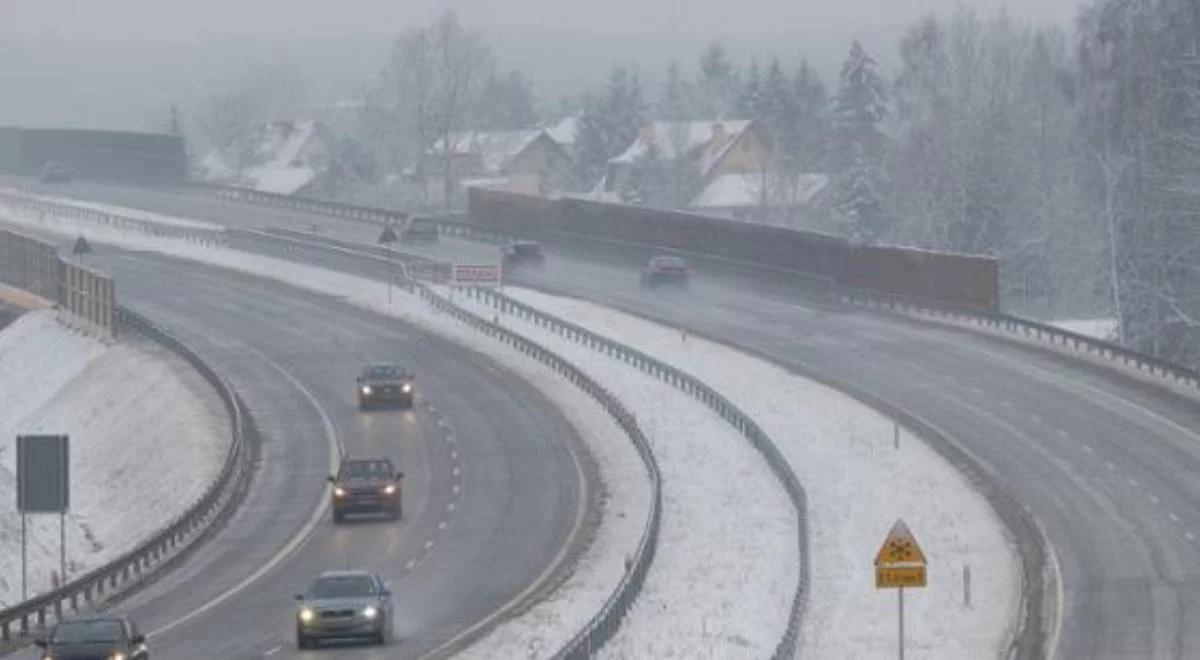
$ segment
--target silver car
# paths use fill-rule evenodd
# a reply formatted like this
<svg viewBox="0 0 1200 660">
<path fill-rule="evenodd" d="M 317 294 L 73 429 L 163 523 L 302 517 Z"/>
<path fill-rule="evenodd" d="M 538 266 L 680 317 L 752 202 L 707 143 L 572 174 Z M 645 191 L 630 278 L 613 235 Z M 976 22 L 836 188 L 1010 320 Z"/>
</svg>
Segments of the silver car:
<svg viewBox="0 0 1200 660">
<path fill-rule="evenodd" d="M 378 644 L 384 644 L 391 638 L 393 629 L 393 609 L 391 594 L 378 575 L 362 570 L 326 571 L 316 578 L 305 593 L 295 596 L 299 604 L 296 622 L 297 646 L 302 649 L 309 648 L 321 639 L 366 639 Z"/>
</svg>

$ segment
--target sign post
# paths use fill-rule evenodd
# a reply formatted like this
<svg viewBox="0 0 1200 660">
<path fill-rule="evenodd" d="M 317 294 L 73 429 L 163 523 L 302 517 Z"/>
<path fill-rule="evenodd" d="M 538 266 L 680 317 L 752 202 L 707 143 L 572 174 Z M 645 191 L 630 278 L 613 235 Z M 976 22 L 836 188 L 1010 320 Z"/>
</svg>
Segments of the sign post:
<svg viewBox="0 0 1200 660">
<path fill-rule="evenodd" d="M 903 660 L 904 656 L 904 588 L 922 588 L 926 586 L 926 558 L 916 540 L 902 519 L 896 521 L 875 558 L 876 588 L 894 588 L 898 589 L 898 627 L 899 631 L 898 646 L 898 657 Z"/>
<path fill-rule="evenodd" d="M 392 301 L 392 289 L 394 277 L 394 264 L 393 245 L 397 240 L 397 236 L 392 227 L 388 225 L 382 231 L 377 241 L 380 245 L 384 245 L 388 252 L 388 262 L 389 266 L 388 279 L 388 304 L 391 305 Z"/>
<path fill-rule="evenodd" d="M 502 266 L 498 264 L 466 264 L 454 263 L 451 270 L 451 284 L 455 286 L 487 286 L 500 287 L 502 283 Z"/>
<path fill-rule="evenodd" d="M 65 515 L 69 508 L 69 437 L 65 435 L 23 435 L 17 437 L 17 509 L 22 518 L 22 600 L 28 599 L 27 560 L 27 527 L 26 518 L 28 513 L 58 513 L 60 517 L 60 582 L 66 581 Z"/>
</svg>

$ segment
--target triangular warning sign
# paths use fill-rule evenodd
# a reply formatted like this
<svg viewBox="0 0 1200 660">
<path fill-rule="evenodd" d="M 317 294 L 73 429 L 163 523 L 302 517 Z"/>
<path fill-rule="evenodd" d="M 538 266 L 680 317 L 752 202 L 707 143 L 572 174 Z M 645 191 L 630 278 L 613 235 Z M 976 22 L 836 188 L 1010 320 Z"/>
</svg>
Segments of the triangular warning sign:
<svg viewBox="0 0 1200 660">
<path fill-rule="evenodd" d="M 913 564 L 926 565 L 926 559 L 918 543 L 902 519 L 894 524 L 878 553 L 875 560 L 875 566 L 898 564 Z"/>
<path fill-rule="evenodd" d="M 87 240 L 81 234 L 74 244 L 71 252 L 75 255 L 85 255 L 92 254 L 93 250 Z"/>
</svg>

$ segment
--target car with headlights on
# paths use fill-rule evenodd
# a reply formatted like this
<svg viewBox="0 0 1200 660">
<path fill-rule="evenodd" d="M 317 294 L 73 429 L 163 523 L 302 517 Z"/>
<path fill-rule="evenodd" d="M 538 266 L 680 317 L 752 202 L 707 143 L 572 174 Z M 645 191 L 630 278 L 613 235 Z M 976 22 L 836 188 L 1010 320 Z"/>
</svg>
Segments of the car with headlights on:
<svg viewBox="0 0 1200 660">
<path fill-rule="evenodd" d="M 71 169 L 62 164 L 54 162 L 48 162 L 42 171 L 40 177 L 41 182 L 46 183 L 71 183 L 73 176 Z"/>
<path fill-rule="evenodd" d="M 393 634 L 393 605 L 390 591 L 378 575 L 362 570 L 323 571 L 310 585 L 304 593 L 295 595 L 298 605 L 296 617 L 296 645 L 302 649 L 310 648 L 322 640 L 343 639 L 365 639 L 377 644 L 386 644 Z"/>
<path fill-rule="evenodd" d="M 399 365 L 391 363 L 374 363 L 366 366 L 357 378 L 357 391 L 359 410 L 365 410 L 371 407 L 391 403 L 406 408 L 412 408 L 415 392 L 415 375 Z"/>
<path fill-rule="evenodd" d="M 337 474 L 328 477 L 332 485 L 332 512 L 334 523 L 342 522 L 348 514 L 369 513 L 382 513 L 399 520 L 403 513 L 401 482 L 404 476 L 403 472 L 396 471 L 390 460 L 385 458 L 366 459 L 344 459 L 341 463 Z"/>
<path fill-rule="evenodd" d="M 83 617 L 62 621 L 55 626 L 48 637 L 35 640 L 35 644 L 41 648 L 41 659 L 49 660 L 150 660 L 145 638 L 128 618 L 118 616 L 104 615 Z"/>
</svg>

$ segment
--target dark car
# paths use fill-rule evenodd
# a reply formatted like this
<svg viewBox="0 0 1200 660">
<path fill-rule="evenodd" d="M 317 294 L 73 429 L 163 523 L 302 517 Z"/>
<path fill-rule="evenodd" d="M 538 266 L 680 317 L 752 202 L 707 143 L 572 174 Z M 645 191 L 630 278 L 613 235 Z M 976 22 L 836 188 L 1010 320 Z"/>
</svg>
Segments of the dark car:
<svg viewBox="0 0 1200 660">
<path fill-rule="evenodd" d="M 59 622 L 54 628 L 49 637 L 36 640 L 36 645 L 42 648 L 42 659 L 65 660 L 149 660 L 149 652 L 143 635 L 139 633 L 135 625 L 126 618 L 118 616 L 91 616 Z"/>
<path fill-rule="evenodd" d="M 680 257 L 667 255 L 656 255 L 650 259 L 642 271 L 640 282 L 643 287 L 653 288 L 660 285 L 666 284 L 682 286 L 687 286 L 690 278 L 690 271 L 684 260 Z"/>
<path fill-rule="evenodd" d="M 326 571 L 316 578 L 304 593 L 295 597 L 299 603 L 296 622 L 296 645 L 303 650 L 324 639 L 366 639 L 381 645 L 389 641 L 393 631 L 393 606 L 390 592 L 378 575 L 361 570 Z"/>
<path fill-rule="evenodd" d="M 505 264 L 511 266 L 526 264 L 541 265 L 544 261 L 544 256 L 538 242 L 526 240 L 510 242 L 502 247 L 502 257 Z"/>
<path fill-rule="evenodd" d="M 71 183 L 73 176 L 72 171 L 67 167 L 59 163 L 51 162 L 47 163 L 40 176 L 40 180 L 45 183 Z"/>
<path fill-rule="evenodd" d="M 348 514 L 361 513 L 382 513 L 399 520 L 403 514 L 401 481 L 404 475 L 396 470 L 390 460 L 383 458 L 370 459 L 346 459 L 341 462 L 338 474 L 328 478 L 333 485 L 332 498 L 332 515 L 335 523 L 343 521 Z"/>
<path fill-rule="evenodd" d="M 374 363 L 365 367 L 357 379 L 357 396 L 360 410 L 365 410 L 373 406 L 390 403 L 409 409 L 413 406 L 415 391 L 415 375 L 398 365 L 391 363 Z"/>
<path fill-rule="evenodd" d="M 414 216 L 409 218 L 402 229 L 399 237 L 401 242 L 406 244 L 423 243 L 438 243 L 438 226 L 432 219 L 418 216 Z"/>
</svg>

